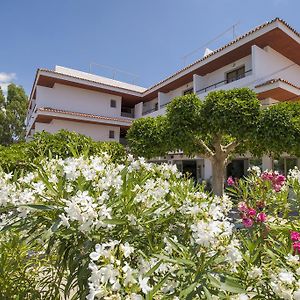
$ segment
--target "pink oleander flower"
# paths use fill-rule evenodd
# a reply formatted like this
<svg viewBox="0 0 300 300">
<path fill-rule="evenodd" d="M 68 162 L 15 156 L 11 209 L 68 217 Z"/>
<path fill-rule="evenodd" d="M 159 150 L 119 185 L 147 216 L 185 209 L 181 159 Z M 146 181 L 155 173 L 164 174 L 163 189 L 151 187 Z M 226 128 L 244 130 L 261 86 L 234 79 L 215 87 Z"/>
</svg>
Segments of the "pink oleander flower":
<svg viewBox="0 0 300 300">
<path fill-rule="evenodd" d="M 284 182 L 286 179 L 284 175 L 280 174 L 278 175 L 277 176 L 276 181 L 279 182 Z"/>
<path fill-rule="evenodd" d="M 248 215 L 251 217 L 256 216 L 257 213 L 255 209 L 251 208 L 249 208 L 248 211 Z"/>
<path fill-rule="evenodd" d="M 248 218 L 245 219 L 244 218 L 242 222 L 245 227 L 248 228 L 252 227 L 254 222 L 253 221 L 252 219 Z"/>
<path fill-rule="evenodd" d="M 279 192 L 281 190 L 282 186 L 280 184 L 277 184 L 273 185 L 274 190 L 277 192 Z"/>
<path fill-rule="evenodd" d="M 300 253 L 300 242 L 294 242 L 293 244 L 293 248 L 295 253 Z"/>
<path fill-rule="evenodd" d="M 238 210 L 241 212 L 248 212 L 248 207 L 246 203 L 244 202 L 240 202 L 238 205 Z"/>
<path fill-rule="evenodd" d="M 290 235 L 291 239 L 293 242 L 298 241 L 300 240 L 300 233 L 295 231 L 291 231 Z M 300 246 L 300 243 L 299 244 Z"/>
<path fill-rule="evenodd" d="M 282 175 L 277 172 L 266 172 L 266 171 L 262 173 L 261 178 L 263 180 L 271 181 L 273 189 L 277 192 L 280 192 L 286 180 L 285 176 Z"/>
<path fill-rule="evenodd" d="M 229 178 L 228 176 L 227 183 L 230 187 L 231 186 L 235 184 L 235 182 L 233 178 L 232 177 L 231 175 Z"/>
<path fill-rule="evenodd" d="M 263 222 L 261 223 L 266 222 L 267 218 L 266 214 L 262 212 L 260 213 L 258 213 L 257 216 L 257 221 L 259 222 Z"/>
</svg>

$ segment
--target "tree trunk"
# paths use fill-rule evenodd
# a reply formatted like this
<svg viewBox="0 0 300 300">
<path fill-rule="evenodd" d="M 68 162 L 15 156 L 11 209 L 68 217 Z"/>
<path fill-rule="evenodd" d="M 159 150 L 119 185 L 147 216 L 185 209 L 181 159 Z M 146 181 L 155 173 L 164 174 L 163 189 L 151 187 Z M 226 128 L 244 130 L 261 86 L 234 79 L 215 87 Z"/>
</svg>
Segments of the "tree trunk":
<svg viewBox="0 0 300 300">
<path fill-rule="evenodd" d="M 225 158 L 221 156 L 219 157 L 215 156 L 211 159 L 212 165 L 212 190 L 215 195 L 219 196 L 223 196 L 224 190 L 224 181 L 225 177 L 224 174 L 225 172 L 226 158 Z"/>
</svg>

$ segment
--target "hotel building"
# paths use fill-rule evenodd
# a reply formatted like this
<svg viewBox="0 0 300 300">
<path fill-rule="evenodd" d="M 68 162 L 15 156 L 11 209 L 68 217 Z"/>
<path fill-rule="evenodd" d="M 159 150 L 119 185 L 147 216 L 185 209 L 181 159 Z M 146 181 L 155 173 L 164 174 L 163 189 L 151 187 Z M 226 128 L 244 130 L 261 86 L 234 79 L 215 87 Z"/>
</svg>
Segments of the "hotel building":
<svg viewBox="0 0 300 300">
<path fill-rule="evenodd" d="M 63 67 L 56 66 L 54 70 L 42 69 L 37 70 L 30 97 L 27 119 L 27 136 L 28 140 L 37 132 L 45 130 L 52 133 L 62 129 L 73 131 L 87 135 L 98 141 L 118 141 L 125 144 L 126 132 L 134 119 L 151 116 L 157 116 L 165 113 L 167 105 L 174 97 L 194 92 L 202 99 L 211 91 L 221 89 L 229 89 L 241 87 L 249 87 L 255 91 L 263 107 L 283 101 L 294 101 L 300 99 L 300 34 L 283 20 L 276 18 L 257 27 L 216 50 L 207 52 L 205 56 L 168 77 L 149 88 L 145 88 L 131 84 Z M 249 166 L 253 164 L 261 165 L 263 169 L 273 168 L 285 173 L 292 167 L 299 164 L 299 159 L 287 156 L 275 161 L 268 157 L 264 157 L 257 161 L 247 157 L 237 157 L 227 166 L 227 175 L 239 177 L 246 173 Z M 190 172 L 198 181 L 211 178 L 211 166 L 210 161 L 201 157 L 189 158 L 179 153 L 157 159 L 177 164 L 180 170 Z"/>
</svg>

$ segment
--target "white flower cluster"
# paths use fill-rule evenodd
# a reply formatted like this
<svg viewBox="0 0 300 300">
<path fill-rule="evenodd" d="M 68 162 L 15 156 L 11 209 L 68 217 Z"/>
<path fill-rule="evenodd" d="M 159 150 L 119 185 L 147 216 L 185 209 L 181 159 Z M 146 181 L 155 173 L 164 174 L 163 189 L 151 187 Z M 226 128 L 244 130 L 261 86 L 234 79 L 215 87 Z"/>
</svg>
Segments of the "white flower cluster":
<svg viewBox="0 0 300 300">
<path fill-rule="evenodd" d="M 137 253 L 136 249 L 127 242 L 124 244 L 117 240 L 113 240 L 106 243 L 95 245 L 95 251 L 90 254 L 91 261 L 89 267 L 91 271 L 91 275 L 89 279 L 89 294 L 87 297 L 88 300 L 99 299 L 125 299 L 129 299 L 137 300 L 144 299 L 143 295 L 148 294 L 153 288 L 149 282 L 150 278 L 147 274 L 153 267 L 155 269 L 151 278 L 153 284 L 156 278 L 164 277 L 167 273 L 175 270 L 174 266 L 166 263 L 159 263 L 159 259 L 153 258 L 147 260 L 142 256 Z M 177 285 L 173 280 L 167 280 L 161 290 L 166 294 L 173 292 Z"/>
<path fill-rule="evenodd" d="M 88 299 L 114 299 L 141 300 L 155 289 L 155 299 L 178 296 L 181 290 L 185 288 L 185 276 L 193 276 L 192 269 L 204 259 L 209 260 L 214 273 L 219 268 L 222 273 L 224 265 L 234 271 L 242 259 L 239 243 L 234 236 L 233 225 L 228 215 L 233 205 L 227 196 L 220 198 L 201 192 L 189 181 L 182 178 L 175 165 L 145 163 L 144 159 L 134 159 L 130 156 L 123 164 L 113 164 L 107 154 L 98 157 L 82 158 L 53 159 L 42 162 L 35 172 L 25 174 L 16 181 L 10 174 L 2 174 L 0 181 L 0 206 L 9 208 L 9 212 L 1 220 L 7 223 L 16 221 L 16 214 L 20 220 L 25 218 L 34 220 L 35 226 L 44 226 L 46 231 L 54 226 L 56 230 L 70 234 L 77 233 L 96 246 L 90 254 L 89 270 L 91 275 L 88 280 L 89 290 Z M 221 267 L 219 261 L 214 265 L 213 256 L 219 253 L 224 257 Z M 183 275 L 184 267 L 188 275 Z"/>
<path fill-rule="evenodd" d="M 282 269 L 278 272 L 270 275 L 270 285 L 274 293 L 282 299 L 296 300 L 300 300 L 300 280 L 296 280 L 295 275 L 291 270 L 284 269 Z"/>
<path fill-rule="evenodd" d="M 295 168 L 290 170 L 287 179 L 288 177 L 288 181 L 290 180 L 294 180 L 298 182 L 300 185 L 300 171 L 296 166 Z"/>
</svg>

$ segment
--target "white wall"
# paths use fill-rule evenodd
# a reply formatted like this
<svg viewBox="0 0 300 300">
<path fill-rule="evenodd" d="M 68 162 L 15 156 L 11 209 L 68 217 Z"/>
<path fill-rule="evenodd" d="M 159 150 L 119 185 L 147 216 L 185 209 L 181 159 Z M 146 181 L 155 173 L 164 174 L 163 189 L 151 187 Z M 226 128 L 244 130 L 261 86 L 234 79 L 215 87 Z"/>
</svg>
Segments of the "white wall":
<svg viewBox="0 0 300 300">
<path fill-rule="evenodd" d="M 70 86 L 63 85 L 59 84 L 55 84 L 53 88 L 49 88 L 40 86 L 37 86 L 37 107 L 49 107 L 63 110 L 107 116 L 121 116 L 121 97 L 119 96 L 87 90 Z M 110 108 L 110 100 L 112 99 L 116 100 L 117 108 Z"/>
<path fill-rule="evenodd" d="M 240 67 L 245 66 L 245 71 L 251 70 L 252 68 L 252 62 L 251 55 L 247 55 L 249 56 L 244 57 L 229 64 L 213 72 L 209 73 L 204 76 L 203 75 L 200 81 L 198 78 L 197 86 L 197 90 L 202 89 L 222 81 L 226 80 L 226 74 L 229 72 L 239 68 Z"/>
<path fill-rule="evenodd" d="M 268 46 L 263 49 L 256 46 L 252 46 L 253 59 L 253 63 L 254 73 L 257 80 L 256 84 L 259 84 L 271 79 L 275 79 L 280 78 L 284 79 L 300 87 L 300 66 L 296 64 L 292 61 L 285 57 Z"/>
<path fill-rule="evenodd" d="M 192 88 L 193 88 L 193 81 L 179 87 L 178 88 L 167 93 L 165 93 L 166 97 L 166 100 L 168 97 L 169 101 L 167 102 L 169 102 L 176 97 L 181 96 L 183 95 L 184 91 L 188 90 Z M 161 103 L 161 105 L 165 104 L 166 103 Z"/>
<path fill-rule="evenodd" d="M 89 136 L 97 141 L 119 141 L 120 132 L 120 128 L 115 126 L 108 126 L 100 124 L 94 124 L 79 122 L 60 120 L 55 119 L 49 123 L 43 123 L 35 122 L 35 132 L 43 131 L 44 130 L 50 133 L 54 133 L 62 129 L 75 132 Z M 109 131 L 111 130 L 115 131 L 115 138 L 110 140 L 109 136 Z"/>
</svg>

